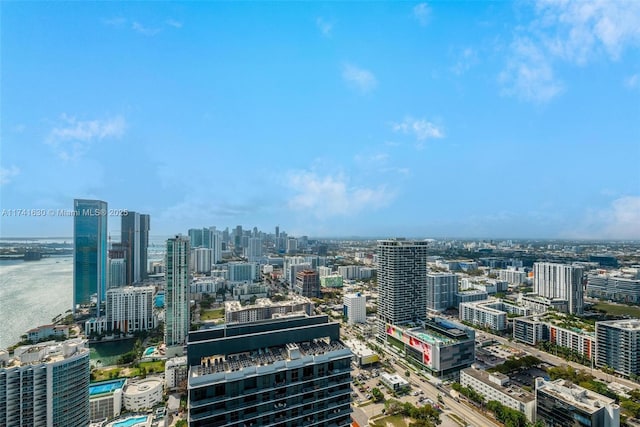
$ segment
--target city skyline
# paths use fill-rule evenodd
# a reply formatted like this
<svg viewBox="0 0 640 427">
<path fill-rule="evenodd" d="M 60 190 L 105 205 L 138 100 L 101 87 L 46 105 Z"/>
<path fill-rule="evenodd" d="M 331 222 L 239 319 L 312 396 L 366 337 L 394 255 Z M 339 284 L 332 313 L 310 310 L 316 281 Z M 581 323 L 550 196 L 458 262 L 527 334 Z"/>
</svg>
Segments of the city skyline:
<svg viewBox="0 0 640 427">
<path fill-rule="evenodd" d="M 278 223 L 290 236 L 430 237 L 584 239 L 640 239 L 640 102 L 640 69 L 635 61 L 640 45 L 640 5 L 636 2 L 556 3 L 537 1 L 509 3 L 165 3 L 152 5 L 141 3 L 6 3 L 2 5 L 2 142 L 0 222 L 3 237 L 72 236 L 73 218 L 60 215 L 30 216 L 10 214 L 23 209 L 70 209 L 74 198 L 106 200 L 111 208 L 144 212 L 152 216 L 154 236 L 167 236 L 199 226 L 243 224 L 271 232 Z"/>
</svg>

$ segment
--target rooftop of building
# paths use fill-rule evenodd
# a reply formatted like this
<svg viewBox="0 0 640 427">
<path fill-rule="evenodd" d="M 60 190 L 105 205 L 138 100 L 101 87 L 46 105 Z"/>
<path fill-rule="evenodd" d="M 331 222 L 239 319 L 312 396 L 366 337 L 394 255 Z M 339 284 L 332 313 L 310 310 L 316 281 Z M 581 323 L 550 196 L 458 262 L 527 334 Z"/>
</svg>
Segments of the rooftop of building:
<svg viewBox="0 0 640 427">
<path fill-rule="evenodd" d="M 640 330 L 640 319 L 626 319 L 622 320 L 617 320 L 597 322 L 596 325 L 604 325 L 614 327 L 620 329 L 632 331 Z"/>
<path fill-rule="evenodd" d="M 36 333 L 41 331 L 42 330 L 50 329 L 59 330 L 65 330 L 69 329 L 69 325 L 62 325 L 49 324 L 45 325 L 41 325 L 31 329 L 26 332 L 29 333 Z"/>
<path fill-rule="evenodd" d="M 100 395 L 111 394 L 117 390 L 123 388 L 127 380 L 126 378 L 121 378 L 123 379 L 110 380 L 92 383 L 89 386 L 89 393 L 90 397 L 92 397 Z"/>
<path fill-rule="evenodd" d="M 473 368 L 465 368 L 462 372 L 501 392 L 518 401 L 526 404 L 535 400 L 535 395 L 507 382 L 505 385 L 499 384 L 509 380 L 509 377 L 498 372 L 490 373 L 486 371 Z M 492 381 L 492 377 L 496 379 Z"/>
<path fill-rule="evenodd" d="M 331 352 L 348 349 L 344 344 L 339 341 L 331 341 L 323 339 L 315 339 L 311 341 L 296 343 L 289 343 L 279 346 L 274 346 L 256 350 L 224 355 L 212 355 L 202 358 L 199 366 L 193 366 L 190 372 L 191 377 L 197 377 L 211 374 L 236 372 L 247 368 L 272 365 L 278 362 L 284 362 L 298 359 L 310 356 L 314 357 L 324 355 Z"/>
<path fill-rule="evenodd" d="M 358 341 L 354 339 L 349 339 L 343 343 L 355 354 L 360 357 L 366 357 L 375 354 L 375 352 L 363 343 Z"/>
<path fill-rule="evenodd" d="M 589 390 L 574 384 L 569 381 L 561 379 L 553 381 L 546 381 L 541 378 L 536 378 L 536 392 L 543 391 L 549 395 L 569 403 L 590 414 L 597 412 L 605 405 L 615 405 L 615 400 Z"/>
<path fill-rule="evenodd" d="M 148 393 L 150 390 L 155 389 L 159 387 L 162 388 L 163 382 L 161 378 L 157 377 L 149 377 L 142 380 L 134 382 L 130 382 L 124 386 L 123 392 L 125 395 L 132 396 L 140 395 Z"/>
<path fill-rule="evenodd" d="M 14 368 L 24 366 L 59 362 L 68 358 L 81 354 L 89 354 L 89 349 L 87 345 L 87 340 L 79 338 L 76 338 L 63 341 L 49 341 L 36 344 L 17 347 L 14 351 L 12 358 L 7 351 L 0 352 L 0 367 L 9 368 Z"/>
<path fill-rule="evenodd" d="M 431 344 L 436 344 L 447 345 L 470 338 L 467 332 L 468 328 L 464 327 L 463 325 L 439 319 L 440 320 L 426 320 L 424 329 L 423 327 L 412 328 L 407 330 L 409 334 L 413 335 L 422 341 Z"/>
<path fill-rule="evenodd" d="M 305 297 L 294 294 L 290 294 L 285 301 L 273 301 L 269 298 L 257 298 L 254 304 L 243 305 L 238 301 L 225 301 L 225 311 L 230 312 L 250 309 L 270 307 L 277 307 L 310 303 L 311 303 L 311 300 Z"/>
</svg>

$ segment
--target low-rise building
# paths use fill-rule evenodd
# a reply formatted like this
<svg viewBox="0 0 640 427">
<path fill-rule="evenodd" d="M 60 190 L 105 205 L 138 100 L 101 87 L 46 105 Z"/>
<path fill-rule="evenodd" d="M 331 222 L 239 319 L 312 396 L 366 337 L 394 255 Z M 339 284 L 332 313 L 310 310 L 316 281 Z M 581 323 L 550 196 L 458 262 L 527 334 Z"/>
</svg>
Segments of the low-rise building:
<svg viewBox="0 0 640 427">
<path fill-rule="evenodd" d="M 314 303 L 307 298 L 296 295 L 290 295 L 287 300 L 281 301 L 273 301 L 267 298 L 257 298 L 254 304 L 243 305 L 238 301 L 229 301 L 225 302 L 225 319 L 226 323 L 244 323 L 270 319 L 286 314 L 298 313 L 302 315 L 309 315 L 313 314 L 314 308 Z"/>
<path fill-rule="evenodd" d="M 620 427 L 620 410 L 614 399 L 609 398 L 564 380 L 546 381 L 540 377 L 535 379 L 535 390 L 537 403 L 536 420 L 541 422 L 546 426 L 572 426 L 577 425 L 595 427 Z"/>
<path fill-rule="evenodd" d="M 409 390 L 410 386 L 409 382 L 396 374 L 390 374 L 385 372 L 380 375 L 380 382 L 391 391 L 395 393 L 400 392 L 404 390 Z"/>
<path fill-rule="evenodd" d="M 436 317 L 425 321 L 423 326 L 415 327 L 386 324 L 386 333 L 387 343 L 401 350 L 410 361 L 438 377 L 458 379 L 460 370 L 470 366 L 475 360 L 475 330 L 459 323 Z"/>
<path fill-rule="evenodd" d="M 363 343 L 353 339 L 351 340 L 346 340 L 345 345 L 350 348 L 353 354 L 353 359 L 357 366 L 362 367 L 370 365 L 375 363 L 379 361 L 379 357 L 377 353 Z"/>
<path fill-rule="evenodd" d="M 460 378 L 461 385 L 465 387 L 470 387 L 484 397 L 486 401 L 496 400 L 505 406 L 518 411 L 524 414 L 529 422 L 535 422 L 536 402 L 535 395 L 520 388 L 510 384 L 509 377 L 498 372 L 492 373 L 472 368 L 468 368 L 461 371 Z"/>
<path fill-rule="evenodd" d="M 123 389 L 123 399 L 125 408 L 130 411 L 140 411 L 153 408 L 157 404 L 163 401 L 163 382 L 161 378 L 157 377 L 148 377 L 138 381 L 131 381 L 126 384 Z"/>
<path fill-rule="evenodd" d="M 568 312 L 568 301 L 564 299 L 549 298 L 530 293 L 519 295 L 518 302 L 522 305 L 532 310 L 532 314 L 544 314 L 550 309 L 561 312 Z"/>
<path fill-rule="evenodd" d="M 463 321 L 469 322 L 473 324 L 499 331 L 507 330 L 507 318 L 509 315 L 520 316 L 525 316 L 530 314 L 530 309 L 498 300 L 485 301 L 465 303 L 461 303 L 459 307 L 459 318 Z"/>
<path fill-rule="evenodd" d="M 184 356 L 168 359 L 165 364 L 165 386 L 167 390 L 175 390 L 182 387 L 186 388 L 186 381 L 188 374 L 187 356 Z"/>
<path fill-rule="evenodd" d="M 42 325 L 32 329 L 28 330 L 26 334 L 28 340 L 35 343 L 39 341 L 53 337 L 60 337 L 69 338 L 69 325 L 55 325 L 51 324 L 49 325 Z"/>
<path fill-rule="evenodd" d="M 122 408 L 123 396 L 122 391 L 128 379 L 117 379 L 91 383 L 89 387 L 90 421 L 95 422 L 114 418 L 120 415 Z"/>
<path fill-rule="evenodd" d="M 467 289 L 469 290 L 460 291 L 456 293 L 455 298 L 456 304 L 455 302 L 456 307 L 459 307 L 459 304 L 464 303 L 471 302 L 484 301 L 488 300 L 488 293 L 482 290 L 476 289 Z"/>
</svg>

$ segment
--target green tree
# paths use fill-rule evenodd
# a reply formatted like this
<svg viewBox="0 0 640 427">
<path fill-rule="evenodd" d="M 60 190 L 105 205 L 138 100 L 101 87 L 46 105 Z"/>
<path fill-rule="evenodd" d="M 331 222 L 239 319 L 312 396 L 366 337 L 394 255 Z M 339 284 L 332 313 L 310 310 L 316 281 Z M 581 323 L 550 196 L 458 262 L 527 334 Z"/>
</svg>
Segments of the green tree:
<svg viewBox="0 0 640 427">
<path fill-rule="evenodd" d="M 375 402 L 380 402 L 384 400 L 384 395 L 380 389 L 376 387 L 371 390 L 371 393 Z"/>
</svg>

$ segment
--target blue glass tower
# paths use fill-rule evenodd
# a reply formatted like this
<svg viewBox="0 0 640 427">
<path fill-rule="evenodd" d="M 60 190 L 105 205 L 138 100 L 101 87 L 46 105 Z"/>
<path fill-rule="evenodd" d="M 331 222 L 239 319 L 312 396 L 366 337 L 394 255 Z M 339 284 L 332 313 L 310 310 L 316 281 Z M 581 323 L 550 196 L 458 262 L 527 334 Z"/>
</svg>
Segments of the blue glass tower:
<svg viewBox="0 0 640 427">
<path fill-rule="evenodd" d="M 107 203 L 99 200 L 74 199 L 74 238 L 73 307 L 73 314 L 79 305 L 89 305 L 94 294 L 97 299 L 97 315 L 100 316 L 100 308 L 106 297 L 107 273 Z"/>
</svg>

